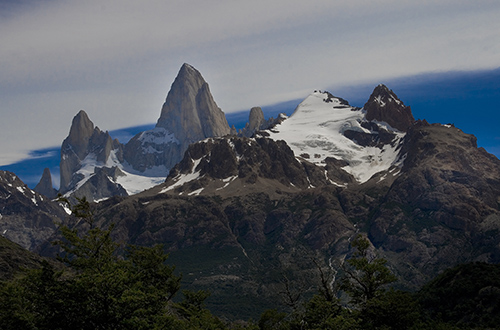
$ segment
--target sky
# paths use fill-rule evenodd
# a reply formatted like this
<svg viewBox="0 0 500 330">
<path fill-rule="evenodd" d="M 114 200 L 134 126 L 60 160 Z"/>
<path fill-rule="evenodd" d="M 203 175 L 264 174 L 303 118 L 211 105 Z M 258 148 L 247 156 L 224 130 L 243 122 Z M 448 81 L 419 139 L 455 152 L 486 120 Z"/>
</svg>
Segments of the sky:
<svg viewBox="0 0 500 330">
<path fill-rule="evenodd" d="M 500 4 L 498 0 L 467 1 L 457 0 L 312 0 L 308 1 L 282 0 L 249 1 L 209 0 L 166 1 L 162 0 L 63 0 L 0 0 L 0 165 L 7 165 L 29 157 L 41 157 L 32 151 L 59 146 L 68 134 L 71 120 L 83 108 L 92 121 L 104 131 L 155 123 L 170 86 L 183 63 L 189 63 L 199 70 L 207 81 L 217 104 L 228 114 L 251 108 L 304 98 L 315 89 L 329 90 L 336 96 L 357 98 L 354 92 L 367 91 L 359 97 L 366 100 L 374 86 L 385 81 L 406 104 L 410 104 L 416 118 L 422 118 L 425 112 L 415 113 L 421 106 L 439 110 L 442 94 L 459 103 L 480 99 L 482 91 L 471 88 L 470 99 L 453 93 L 459 87 L 464 87 L 463 76 L 474 86 L 475 78 L 493 75 L 496 79 L 493 86 L 485 84 L 488 95 L 498 96 L 500 57 Z M 491 150 L 498 150 L 499 138 L 495 130 L 500 122 L 499 103 L 492 100 L 468 113 L 488 128 Z M 434 83 L 430 97 L 426 89 L 414 90 L 416 80 Z M 456 121 L 454 111 L 443 111 L 442 120 Z M 476 134 L 475 127 L 470 127 L 465 132 Z M 427 111 L 433 115 L 441 110 Z"/>
</svg>

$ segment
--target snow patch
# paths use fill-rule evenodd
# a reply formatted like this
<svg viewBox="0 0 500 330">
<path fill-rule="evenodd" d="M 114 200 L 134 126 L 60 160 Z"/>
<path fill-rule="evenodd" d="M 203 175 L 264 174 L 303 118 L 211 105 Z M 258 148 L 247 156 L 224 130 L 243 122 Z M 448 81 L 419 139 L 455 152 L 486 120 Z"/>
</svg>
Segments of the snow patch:
<svg viewBox="0 0 500 330">
<path fill-rule="evenodd" d="M 190 196 L 196 195 L 194 196 L 196 196 L 200 194 L 204 189 L 205 188 L 201 188 L 199 189 L 194 191 L 188 194 Z"/>
<path fill-rule="evenodd" d="M 160 145 L 164 144 L 173 143 L 180 144 L 178 140 L 176 139 L 174 134 L 169 132 L 169 131 L 162 127 L 156 127 L 151 130 L 142 132 L 138 139 L 143 145 L 147 143 L 151 144 Z"/>
<path fill-rule="evenodd" d="M 188 182 L 192 181 L 200 177 L 200 171 L 195 172 L 195 170 L 198 165 L 201 161 L 201 158 L 194 161 L 193 169 L 190 173 L 186 174 L 180 174 L 173 179 L 176 182 L 170 186 L 165 188 L 164 189 L 160 191 L 160 194 L 174 189 L 183 185 Z"/>
<path fill-rule="evenodd" d="M 375 101 L 380 104 L 381 107 L 385 107 L 386 103 L 382 101 L 382 97 L 379 95 L 375 97 Z"/>
<path fill-rule="evenodd" d="M 224 186 L 216 189 L 217 191 L 220 190 L 224 189 L 233 181 L 239 177 L 237 176 L 231 176 L 233 177 L 229 177 L 222 180 L 225 184 Z"/>
<path fill-rule="evenodd" d="M 70 214 L 71 216 L 72 212 L 71 210 L 66 203 L 59 203 L 59 204 L 69 216 Z"/>
</svg>

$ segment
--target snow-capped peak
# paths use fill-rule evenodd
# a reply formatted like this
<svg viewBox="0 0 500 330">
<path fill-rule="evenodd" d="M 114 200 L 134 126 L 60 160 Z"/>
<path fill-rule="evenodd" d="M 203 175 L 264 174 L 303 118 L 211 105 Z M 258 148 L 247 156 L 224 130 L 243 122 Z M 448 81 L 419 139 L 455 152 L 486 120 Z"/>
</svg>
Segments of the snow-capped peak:
<svg viewBox="0 0 500 330">
<path fill-rule="evenodd" d="M 325 165 L 325 158 L 330 157 L 345 161 L 349 164 L 342 168 L 354 176 L 358 182 L 365 182 L 376 173 L 388 169 L 397 160 L 399 141 L 406 135 L 398 131 L 390 132 L 392 139 L 389 143 L 361 143 L 360 138 L 377 140 L 379 134 L 378 129 L 369 129 L 374 125 L 379 125 L 375 122 L 368 124 L 364 113 L 361 109 L 350 106 L 345 100 L 333 96 L 327 92 L 315 91 L 300 103 L 293 114 L 270 132 L 270 138 L 277 140 L 285 140 L 297 156 L 301 156 L 318 165 Z M 384 125 L 383 129 L 386 133 L 390 125 Z"/>
</svg>

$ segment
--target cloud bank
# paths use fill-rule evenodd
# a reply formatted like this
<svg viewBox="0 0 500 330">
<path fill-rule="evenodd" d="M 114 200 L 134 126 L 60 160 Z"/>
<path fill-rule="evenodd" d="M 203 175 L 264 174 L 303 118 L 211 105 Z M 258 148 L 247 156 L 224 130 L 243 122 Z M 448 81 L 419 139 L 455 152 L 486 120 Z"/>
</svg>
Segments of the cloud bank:
<svg viewBox="0 0 500 330">
<path fill-rule="evenodd" d="M 226 113 L 305 96 L 314 89 L 328 89 L 422 73 L 495 68 L 500 66 L 500 3 L 496 1 L 471 2 L 458 0 L 426 1 L 377 0 L 373 1 L 352 0 L 348 1 L 315 0 L 309 1 L 272 0 L 238 1 L 218 0 L 150 1 L 112 0 L 62 1 L 56 0 L 26 1 L 16 4 L 8 1 L 0 2 L 0 95 L 2 102 L 0 106 L 0 166 L 26 156 L 29 150 L 60 144 L 67 134 L 72 117 L 81 109 L 86 110 L 92 120 L 104 131 L 155 122 L 170 86 L 183 62 L 187 62 L 198 68 L 210 85 L 216 102 Z"/>
</svg>

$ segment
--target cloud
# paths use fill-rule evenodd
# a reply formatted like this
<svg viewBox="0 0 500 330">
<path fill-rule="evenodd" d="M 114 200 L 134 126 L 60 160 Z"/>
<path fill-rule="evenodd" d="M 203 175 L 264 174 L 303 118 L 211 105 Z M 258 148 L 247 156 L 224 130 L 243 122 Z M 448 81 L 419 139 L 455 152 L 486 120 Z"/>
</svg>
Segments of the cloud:
<svg viewBox="0 0 500 330">
<path fill-rule="evenodd" d="M 370 1 L 355 0 L 347 1 L 315 0 L 308 1 L 272 0 L 239 1 L 219 0 L 207 1 L 195 0 L 173 1 L 148 0 L 26 1 L 17 7 L 1 1 L 0 12 L 0 84 L 1 110 L 0 136 L 3 153 L 0 163 L 4 163 L 31 149 L 60 144 L 67 134 L 72 117 L 83 108 L 100 128 L 106 130 L 155 122 L 170 85 L 182 63 L 187 62 L 198 68 L 209 83 L 217 103 L 225 112 L 230 112 L 306 96 L 310 90 L 330 86 L 337 87 L 425 72 L 500 67 L 500 3 L 493 1 L 472 2 L 463 0 L 423 1 L 380 0 Z"/>
</svg>

